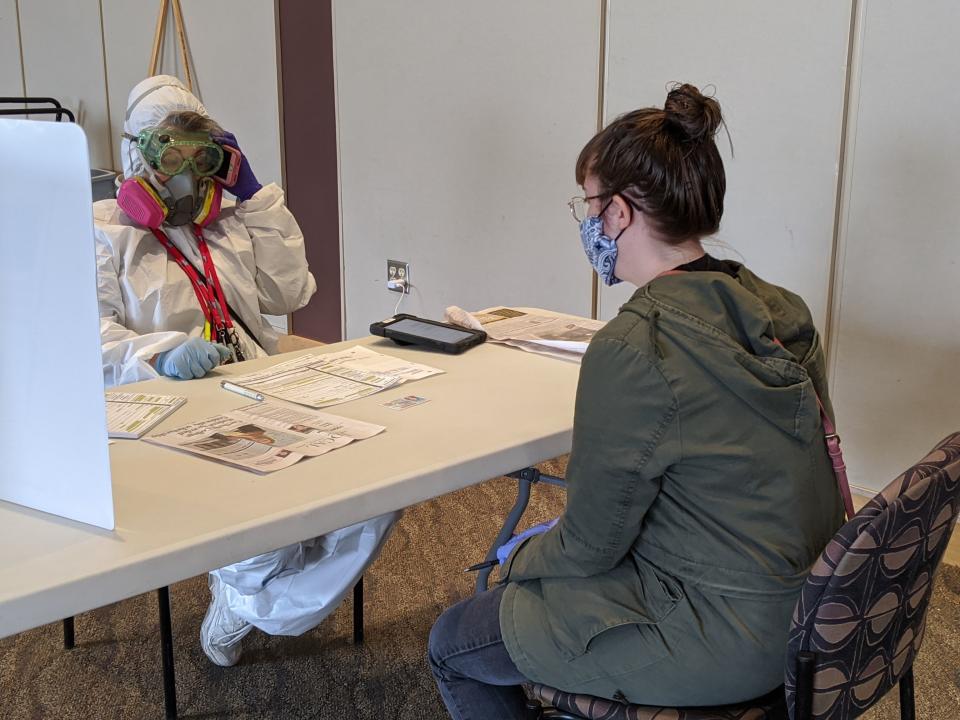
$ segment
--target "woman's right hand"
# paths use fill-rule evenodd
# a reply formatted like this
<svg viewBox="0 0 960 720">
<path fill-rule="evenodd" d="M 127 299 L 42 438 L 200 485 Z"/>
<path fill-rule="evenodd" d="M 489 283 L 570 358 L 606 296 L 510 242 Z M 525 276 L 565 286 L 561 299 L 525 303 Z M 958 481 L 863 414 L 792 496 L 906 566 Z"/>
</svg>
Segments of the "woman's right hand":
<svg viewBox="0 0 960 720">
<path fill-rule="evenodd" d="M 517 544 L 529 537 L 546 532 L 557 524 L 559 518 L 555 518 L 549 521 L 535 525 L 512 538 L 497 549 L 497 558 L 502 566 L 504 564 Z"/>
<path fill-rule="evenodd" d="M 155 365 L 156 370 L 163 375 L 183 380 L 198 378 L 202 377 L 231 356 L 231 351 L 224 345 L 209 342 L 199 337 L 190 337 L 182 344 L 171 350 L 160 353 L 156 356 Z"/>
</svg>

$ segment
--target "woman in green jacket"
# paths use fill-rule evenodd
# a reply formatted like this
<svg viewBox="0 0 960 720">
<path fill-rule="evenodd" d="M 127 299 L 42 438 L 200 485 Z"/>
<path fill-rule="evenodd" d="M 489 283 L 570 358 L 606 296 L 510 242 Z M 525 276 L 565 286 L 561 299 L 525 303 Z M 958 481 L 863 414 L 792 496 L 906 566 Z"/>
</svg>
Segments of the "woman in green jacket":
<svg viewBox="0 0 960 720">
<path fill-rule="evenodd" d="M 523 682 L 534 681 L 564 690 L 640 704 L 675 706 L 727 704 L 757 697 L 780 685 L 790 616 L 809 568 L 843 521 L 842 504 L 824 441 L 817 397 L 831 416 L 820 339 L 805 303 L 797 295 L 762 280 L 740 264 L 707 256 L 700 241 L 719 230 L 726 178 L 714 137 L 722 121 L 719 104 L 688 84 L 670 90 L 664 108 L 643 108 L 620 117 L 586 144 L 576 164 L 577 180 L 587 196 L 570 201 L 589 260 L 607 285 L 626 280 L 639 288 L 594 338 L 583 359 L 577 395 L 566 508 L 554 526 L 515 542 L 501 569 L 502 584 L 447 609 L 431 631 L 428 658 L 451 717 L 507 720 L 524 717 Z"/>
</svg>

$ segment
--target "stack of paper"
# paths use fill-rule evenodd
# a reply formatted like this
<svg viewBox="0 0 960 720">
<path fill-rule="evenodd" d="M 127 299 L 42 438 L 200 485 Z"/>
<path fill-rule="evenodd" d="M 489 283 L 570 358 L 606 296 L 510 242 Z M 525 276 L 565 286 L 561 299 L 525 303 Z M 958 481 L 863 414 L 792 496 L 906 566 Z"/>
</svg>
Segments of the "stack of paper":
<svg viewBox="0 0 960 720">
<path fill-rule="evenodd" d="M 307 354 L 273 366 L 265 370 L 230 378 L 231 383 L 249 390 L 315 408 L 327 407 L 367 396 L 409 381 L 440 374 L 442 370 L 403 360 L 358 346 L 340 352 Z"/>
<path fill-rule="evenodd" d="M 457 307 L 448 307 L 444 316 L 447 322 L 485 331 L 490 341 L 517 347 L 527 351 L 579 362 L 594 334 L 606 324 L 602 321 L 562 314 L 540 309 L 500 307 L 469 313 Z"/>
<path fill-rule="evenodd" d="M 186 398 L 177 396 L 154 395 L 139 393 L 107 392 L 106 398 L 108 437 L 137 439 L 176 410 L 186 402 Z"/>
</svg>

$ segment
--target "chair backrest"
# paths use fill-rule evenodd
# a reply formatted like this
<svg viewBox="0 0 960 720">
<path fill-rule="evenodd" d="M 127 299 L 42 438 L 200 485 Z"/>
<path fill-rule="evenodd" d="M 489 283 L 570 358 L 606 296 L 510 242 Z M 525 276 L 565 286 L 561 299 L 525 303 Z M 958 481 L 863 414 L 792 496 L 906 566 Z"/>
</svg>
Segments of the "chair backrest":
<svg viewBox="0 0 960 720">
<path fill-rule="evenodd" d="M 911 666 L 922 641 L 933 576 L 945 550 L 960 509 L 960 433 L 955 433 L 938 444 L 926 457 L 897 478 L 841 528 L 814 566 L 797 603 L 788 643 L 785 684 L 789 711 L 793 719 L 796 687 L 797 655 L 802 652 L 815 653 L 813 715 L 818 720 L 844 720 L 861 715 L 895 685 Z"/>
</svg>

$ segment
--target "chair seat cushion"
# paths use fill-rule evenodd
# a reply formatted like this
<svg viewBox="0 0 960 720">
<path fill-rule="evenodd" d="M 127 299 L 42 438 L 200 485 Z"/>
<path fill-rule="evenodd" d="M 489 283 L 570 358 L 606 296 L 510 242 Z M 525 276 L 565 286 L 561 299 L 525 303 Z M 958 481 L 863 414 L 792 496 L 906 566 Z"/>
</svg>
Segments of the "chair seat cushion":
<svg viewBox="0 0 960 720">
<path fill-rule="evenodd" d="M 742 704 L 714 707 L 671 708 L 626 704 L 611 700 L 565 692 L 543 685 L 534 684 L 528 687 L 533 697 L 543 703 L 559 710 L 580 716 L 587 720 L 777 720 L 786 717 L 784 691 L 781 687 L 762 697 Z"/>
</svg>

